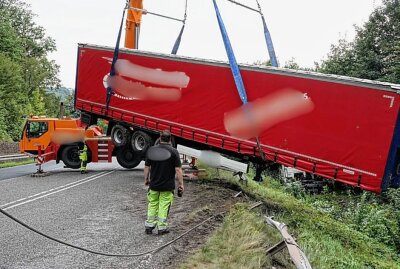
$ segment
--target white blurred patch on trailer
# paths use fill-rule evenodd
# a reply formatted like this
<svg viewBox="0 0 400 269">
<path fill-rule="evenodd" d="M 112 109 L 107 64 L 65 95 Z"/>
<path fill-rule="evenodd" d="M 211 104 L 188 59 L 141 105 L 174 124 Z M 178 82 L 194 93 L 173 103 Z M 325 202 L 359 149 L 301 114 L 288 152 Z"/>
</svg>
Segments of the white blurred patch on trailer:
<svg viewBox="0 0 400 269">
<path fill-rule="evenodd" d="M 206 165 L 211 167 L 223 169 L 235 172 L 239 172 L 246 173 L 248 172 L 248 164 L 229 159 L 225 157 L 218 153 L 211 151 L 202 151 L 194 149 L 180 145 L 178 145 L 177 148 L 178 152 L 185 155 L 196 158 L 201 161 Z"/>
<path fill-rule="evenodd" d="M 282 179 L 287 180 L 295 180 L 306 176 L 306 173 L 297 169 L 290 167 L 289 167 L 282 165 L 280 169 L 280 174 Z"/>
</svg>

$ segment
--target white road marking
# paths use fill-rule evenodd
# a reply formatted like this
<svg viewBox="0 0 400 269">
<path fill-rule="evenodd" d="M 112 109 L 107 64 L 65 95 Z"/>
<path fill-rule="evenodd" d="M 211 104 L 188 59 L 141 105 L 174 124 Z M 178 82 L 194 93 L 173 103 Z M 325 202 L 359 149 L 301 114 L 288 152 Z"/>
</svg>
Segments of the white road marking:
<svg viewBox="0 0 400 269">
<path fill-rule="evenodd" d="M 86 180 L 90 179 L 94 177 L 102 174 L 107 172 L 101 172 L 101 173 L 90 176 L 80 180 L 69 183 L 65 185 L 61 186 L 48 190 L 32 195 L 24 198 L 22 198 L 18 200 L 10 202 L 6 204 L 0 206 L 0 208 L 2 208 L 11 204 L 13 204 L 23 200 L 25 200 L 33 198 L 37 196 L 45 194 L 59 189 L 64 188 L 68 186 L 73 185 Z"/>
<path fill-rule="evenodd" d="M 116 170 L 111 170 L 113 171 L 106 172 L 102 172 L 98 174 L 90 176 L 81 180 L 74 182 L 45 191 L 14 201 L 0 206 L 3 210 L 8 210 L 12 208 L 32 202 L 46 197 L 50 195 L 58 193 L 80 185 L 110 174 L 114 172 Z"/>
</svg>

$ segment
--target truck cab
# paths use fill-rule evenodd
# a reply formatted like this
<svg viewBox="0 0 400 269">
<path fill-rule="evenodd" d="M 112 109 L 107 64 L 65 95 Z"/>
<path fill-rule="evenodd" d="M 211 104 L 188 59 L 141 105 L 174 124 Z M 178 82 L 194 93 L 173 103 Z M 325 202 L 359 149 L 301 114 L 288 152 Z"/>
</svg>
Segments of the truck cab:
<svg viewBox="0 0 400 269">
<path fill-rule="evenodd" d="M 71 143 L 83 141 L 85 133 L 85 128 L 80 125 L 80 121 L 77 119 L 72 119 L 68 118 L 64 119 L 51 118 L 47 118 L 43 116 L 33 116 L 27 120 L 21 136 L 19 147 L 21 153 L 25 153 L 38 154 L 38 148 L 40 147 L 44 151 L 53 143 L 60 144 Z"/>
<path fill-rule="evenodd" d="M 75 169 L 80 168 L 79 151 L 86 144 L 88 148 L 88 162 L 110 162 L 114 153 L 114 147 L 110 138 L 105 136 L 101 127 L 97 126 L 87 126 L 81 123 L 80 119 L 64 118 L 60 119 L 56 118 L 49 118 L 42 116 L 32 116 L 27 121 L 23 130 L 19 144 L 20 153 L 26 153 L 41 157 L 40 159 L 44 162 L 54 160 L 58 163 L 61 159 L 66 167 Z"/>
</svg>

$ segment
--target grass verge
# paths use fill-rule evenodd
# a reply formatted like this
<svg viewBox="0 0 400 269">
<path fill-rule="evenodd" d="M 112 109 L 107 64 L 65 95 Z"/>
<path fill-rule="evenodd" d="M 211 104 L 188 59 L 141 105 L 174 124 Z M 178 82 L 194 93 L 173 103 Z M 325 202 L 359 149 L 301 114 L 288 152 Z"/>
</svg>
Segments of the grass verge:
<svg viewBox="0 0 400 269">
<path fill-rule="evenodd" d="M 272 266 L 272 262 L 265 254 L 265 242 L 273 240 L 277 242 L 280 240 L 280 236 L 271 228 L 266 225 L 259 214 L 249 211 L 247 204 L 237 204 L 225 218 L 221 227 L 217 229 L 213 236 L 212 236 L 204 247 L 181 266 L 181 269 L 190 269 L 195 268 L 199 269 L 206 268 L 212 269 L 229 268 L 247 268 L 251 269 L 262 268 L 266 266 Z M 284 253 L 277 254 L 278 263 L 285 265 L 288 257 L 283 257 Z"/>
<path fill-rule="evenodd" d="M 16 161 L 12 161 L 8 162 L 0 163 L 0 170 L 1 168 L 5 168 L 12 167 L 22 165 L 31 164 L 35 162 L 33 159 L 24 159 L 26 160 Z"/>
<path fill-rule="evenodd" d="M 294 233 L 300 246 L 309 259 L 313 268 L 322 269 L 326 268 L 349 269 L 369 268 L 390 269 L 400 268 L 400 256 L 392 249 L 363 234 L 319 211 L 301 202 L 291 195 L 272 187 L 267 180 L 262 185 L 250 180 L 246 186 L 233 178 L 230 173 L 219 171 L 218 177 L 231 184 L 238 186 L 249 195 L 264 202 L 268 211 L 268 215 L 274 215 L 276 220 L 287 224 L 290 232 Z M 205 247 L 185 264 L 182 268 L 265 268 L 269 262 L 265 257 L 265 251 L 261 251 L 256 239 L 263 240 L 271 235 L 266 233 L 251 216 L 244 213 L 238 214 L 234 212 L 225 220 L 222 228 L 211 238 Z M 207 168 L 208 175 L 206 179 L 210 180 L 215 177 L 215 170 Z M 238 225 L 242 222 L 246 222 L 249 227 Z M 275 232 L 279 238 L 279 233 Z M 241 233 L 242 237 L 238 237 Z"/>
</svg>

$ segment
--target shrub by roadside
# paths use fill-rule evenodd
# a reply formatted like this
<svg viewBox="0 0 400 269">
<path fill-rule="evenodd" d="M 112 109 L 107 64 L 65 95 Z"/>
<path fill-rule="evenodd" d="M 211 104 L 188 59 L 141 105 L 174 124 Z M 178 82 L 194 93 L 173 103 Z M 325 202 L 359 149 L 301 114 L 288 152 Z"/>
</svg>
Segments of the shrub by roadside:
<svg viewBox="0 0 400 269">
<path fill-rule="evenodd" d="M 268 215 L 274 215 L 279 222 L 283 222 L 287 224 L 291 232 L 295 234 L 297 241 L 309 259 L 313 267 L 322 269 L 327 268 L 352 268 L 356 269 L 361 268 L 400 268 L 400 258 L 396 251 L 372 238 L 354 229 L 351 225 L 347 225 L 316 209 L 278 188 L 274 188 L 268 179 L 261 185 L 249 180 L 247 185 L 242 184 L 236 179 L 232 178 L 231 173 L 220 171 L 218 177 L 229 183 L 241 188 L 249 195 L 264 202 L 268 210 Z M 203 264 L 211 263 L 207 257 L 200 254 L 196 255 L 205 263 L 192 268 L 218 268 L 216 267 L 207 267 Z M 207 167 L 208 175 L 208 179 L 215 178 L 215 170 Z M 225 267 L 219 268 L 239 268 L 241 267 Z M 212 244 L 213 239 L 210 239 L 209 244 Z M 263 268 L 262 266 L 253 268 Z M 222 241 L 221 245 L 225 245 Z M 224 240 L 223 237 L 219 240 Z"/>
<path fill-rule="evenodd" d="M 327 191 L 319 195 L 311 195 L 298 188 L 281 186 L 277 185 L 276 187 L 284 190 L 292 194 L 302 202 L 307 204 L 321 212 L 323 212 L 335 219 L 348 225 L 352 228 L 394 249 L 400 256 L 400 189 L 391 189 L 387 192 L 382 194 L 377 194 L 364 191 L 360 193 L 354 193 L 350 189 L 339 192 L 331 192 Z"/>
</svg>

